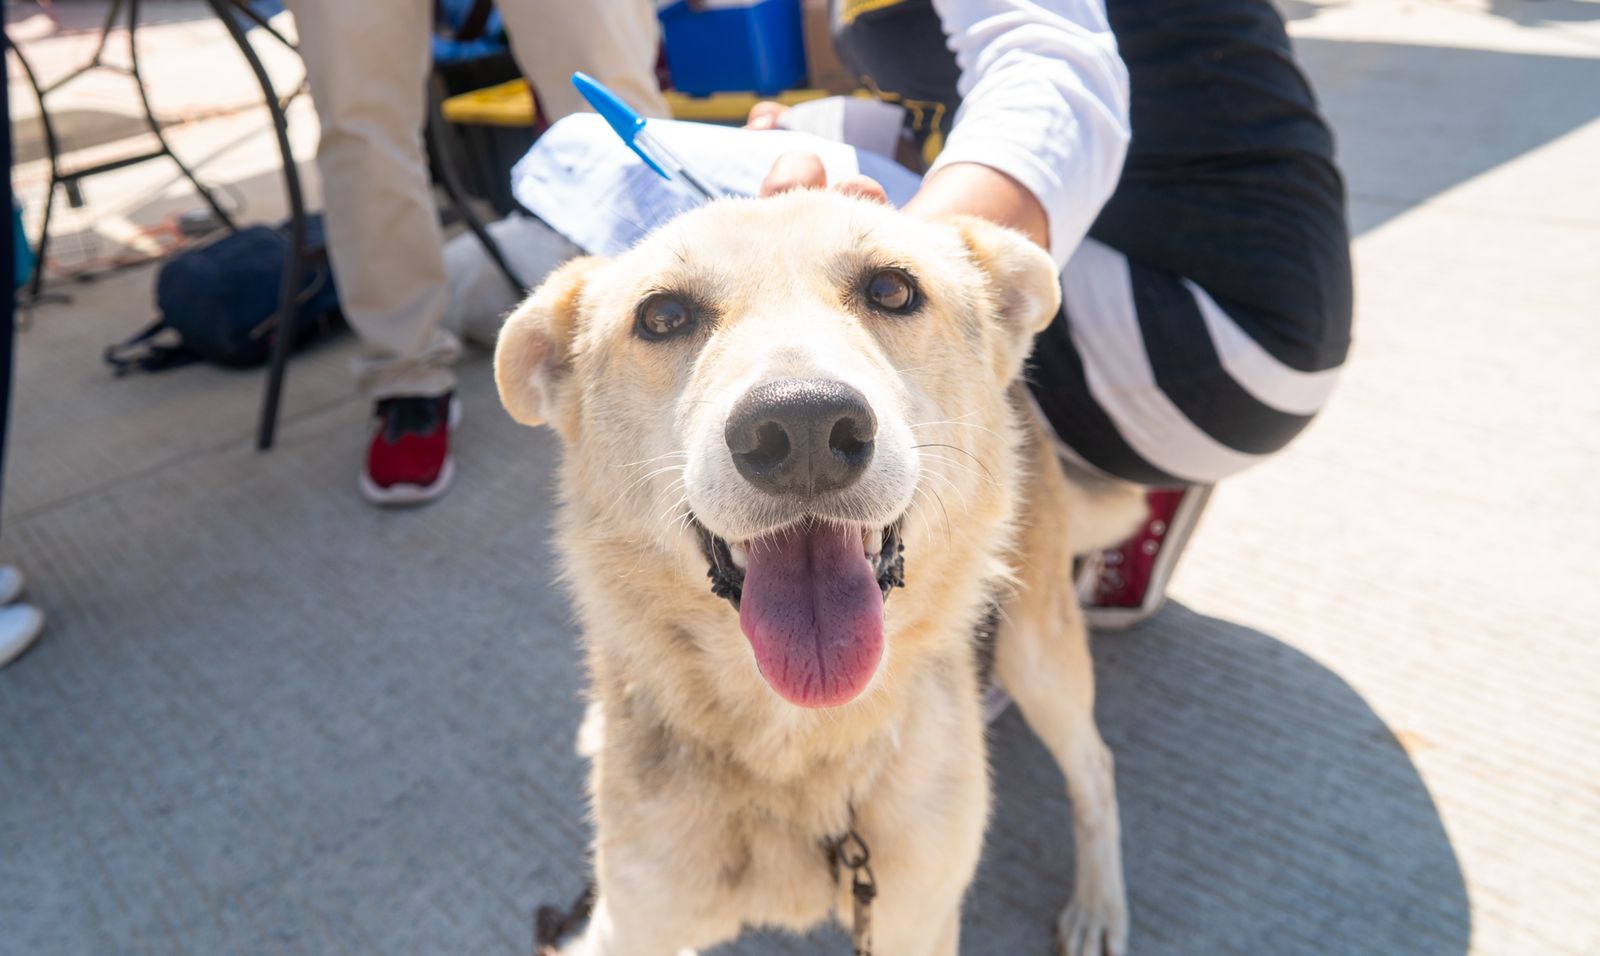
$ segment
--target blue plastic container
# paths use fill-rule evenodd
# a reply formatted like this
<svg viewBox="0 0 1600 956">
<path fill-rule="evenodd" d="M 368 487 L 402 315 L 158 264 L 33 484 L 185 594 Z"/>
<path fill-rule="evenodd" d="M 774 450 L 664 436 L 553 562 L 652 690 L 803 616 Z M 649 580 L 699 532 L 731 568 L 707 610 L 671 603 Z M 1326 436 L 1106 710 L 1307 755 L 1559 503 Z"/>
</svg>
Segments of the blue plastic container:
<svg viewBox="0 0 1600 956">
<path fill-rule="evenodd" d="M 713 7 L 694 13 L 686 2 L 676 2 L 659 11 L 673 88 L 699 97 L 719 92 L 753 92 L 769 95 L 796 87 L 806 74 L 800 0 L 758 0 L 745 6 Z"/>
</svg>

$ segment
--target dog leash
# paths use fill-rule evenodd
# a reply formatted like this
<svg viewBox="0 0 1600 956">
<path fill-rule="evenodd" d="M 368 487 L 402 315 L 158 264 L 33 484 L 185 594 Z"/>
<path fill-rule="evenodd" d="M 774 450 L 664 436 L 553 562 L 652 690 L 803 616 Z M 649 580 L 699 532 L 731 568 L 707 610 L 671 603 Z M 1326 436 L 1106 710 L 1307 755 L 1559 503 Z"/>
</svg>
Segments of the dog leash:
<svg viewBox="0 0 1600 956">
<path fill-rule="evenodd" d="M 826 844 L 831 868 L 834 872 L 836 883 L 843 875 L 841 868 L 850 872 L 852 904 L 851 937 L 855 956 L 871 956 L 871 908 L 877 894 L 876 879 L 870 864 L 870 850 L 856 828 L 852 810 L 850 827 L 844 835 Z"/>
<path fill-rule="evenodd" d="M 852 905 L 851 934 L 854 956 L 871 956 L 871 908 L 877 894 L 876 879 L 870 864 L 870 850 L 856 828 L 852 809 L 850 826 L 844 835 L 823 843 L 836 884 L 843 876 L 843 870 L 850 872 Z M 534 924 L 534 956 L 558 956 L 558 943 L 591 915 L 595 896 L 595 887 L 591 880 L 576 901 L 564 911 L 549 905 L 541 905 L 536 912 Z"/>
</svg>

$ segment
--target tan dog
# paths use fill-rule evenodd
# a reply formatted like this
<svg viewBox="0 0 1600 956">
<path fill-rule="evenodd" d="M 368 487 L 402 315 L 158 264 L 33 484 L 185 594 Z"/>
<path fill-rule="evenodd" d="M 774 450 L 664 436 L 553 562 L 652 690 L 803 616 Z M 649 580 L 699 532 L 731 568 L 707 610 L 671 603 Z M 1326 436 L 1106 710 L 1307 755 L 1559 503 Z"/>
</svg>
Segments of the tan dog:
<svg viewBox="0 0 1600 956">
<path fill-rule="evenodd" d="M 1092 665 L 1071 583 L 1072 554 L 1124 537 L 1138 520 L 1137 495 L 1121 485 L 1069 486 L 1017 380 L 1033 336 L 1058 309 L 1058 277 L 1048 256 L 1017 233 L 977 220 L 925 223 L 866 201 L 813 190 L 768 199 L 721 201 L 677 219 L 616 260 L 580 259 L 559 270 L 505 325 L 495 358 L 500 397 L 517 421 L 552 425 L 565 441 L 558 542 L 581 617 L 593 689 L 589 718 L 598 902 L 587 930 L 566 952 L 594 956 L 661 956 L 713 946 L 754 925 L 804 930 L 833 915 L 851 927 L 851 895 L 825 849 L 854 829 L 869 848 L 879 894 L 870 913 L 875 956 L 941 956 L 957 953 L 961 901 L 978 861 L 990 801 L 975 634 L 997 603 L 1001 606 L 994 671 L 1064 770 L 1073 809 L 1077 889 L 1058 926 L 1065 954 L 1123 953 L 1127 930 L 1111 757 L 1093 724 Z"/>
</svg>

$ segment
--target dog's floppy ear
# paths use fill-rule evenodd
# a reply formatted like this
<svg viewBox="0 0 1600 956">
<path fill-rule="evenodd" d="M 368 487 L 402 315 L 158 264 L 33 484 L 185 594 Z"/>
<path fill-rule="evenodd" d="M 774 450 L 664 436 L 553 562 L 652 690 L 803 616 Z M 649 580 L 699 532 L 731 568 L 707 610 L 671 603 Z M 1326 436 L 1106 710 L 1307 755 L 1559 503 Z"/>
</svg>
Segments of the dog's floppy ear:
<svg viewBox="0 0 1600 956">
<path fill-rule="evenodd" d="M 1008 380 L 1016 375 L 1032 346 L 1033 337 L 1047 326 L 1057 313 L 1061 302 L 1060 278 L 1051 256 L 1021 233 L 976 217 L 954 216 L 948 221 L 960 231 L 972 259 L 987 276 L 989 289 L 1003 331 L 1007 334 L 1009 347 L 1003 359 L 1010 370 L 1001 375 Z"/>
<path fill-rule="evenodd" d="M 546 423 L 560 424 L 564 409 L 572 345 L 577 322 L 577 307 L 588 273 L 606 261 L 598 257 L 583 257 L 564 264 L 549 276 L 530 297 L 509 316 L 498 337 L 495 353 L 495 379 L 502 403 L 516 421 L 530 426 Z"/>
</svg>

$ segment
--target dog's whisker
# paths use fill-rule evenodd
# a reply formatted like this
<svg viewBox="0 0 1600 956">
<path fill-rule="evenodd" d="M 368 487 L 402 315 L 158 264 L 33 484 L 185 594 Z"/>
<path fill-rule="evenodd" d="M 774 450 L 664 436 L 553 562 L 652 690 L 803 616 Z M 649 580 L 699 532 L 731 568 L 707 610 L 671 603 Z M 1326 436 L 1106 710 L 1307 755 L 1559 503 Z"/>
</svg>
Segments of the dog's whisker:
<svg viewBox="0 0 1600 956">
<path fill-rule="evenodd" d="M 965 422 L 958 420 L 943 420 L 941 421 L 932 421 L 915 424 L 908 426 L 910 430 L 915 431 L 920 428 L 929 428 L 941 426 L 948 426 L 975 429 L 1001 438 L 998 432 L 986 426 L 977 423 Z"/>
<path fill-rule="evenodd" d="M 947 477 L 935 471 L 923 469 L 921 474 L 928 477 L 936 478 L 946 483 L 958 496 L 964 513 L 970 515 L 970 509 L 966 492 Z"/>
<path fill-rule="evenodd" d="M 694 515 L 692 510 L 689 506 L 689 496 L 685 492 L 673 507 L 682 509 L 677 517 L 673 520 L 671 530 L 675 532 L 681 531 L 686 532 L 690 530 Z"/>
<path fill-rule="evenodd" d="M 930 424 L 943 424 L 960 423 L 981 413 L 981 409 L 975 409 L 964 414 L 958 415 L 953 418 L 940 420 L 936 422 L 931 420 L 913 424 L 909 427 L 918 427 Z"/>
<path fill-rule="evenodd" d="M 923 526 L 925 539 L 931 544 L 934 540 L 934 536 L 931 525 L 928 520 L 922 509 L 913 509 Z M 919 482 L 913 493 L 914 502 L 918 496 L 924 496 L 928 494 L 927 489 Z"/>
<path fill-rule="evenodd" d="M 951 540 L 953 536 L 953 529 L 950 521 L 950 517 L 941 496 L 931 486 L 928 490 L 938 504 L 944 519 L 946 532 L 946 538 L 947 542 Z"/>
<path fill-rule="evenodd" d="M 967 463 L 939 454 L 923 451 L 920 457 L 924 460 L 941 462 L 968 474 L 987 484 L 994 485 L 995 483 L 992 477 L 977 470 Z"/>
<path fill-rule="evenodd" d="M 995 483 L 981 474 L 959 462 L 937 456 L 927 455 L 923 457 L 925 462 L 942 464 L 970 476 L 979 483 L 993 487 Z M 941 471 L 924 466 L 924 470 L 929 474 L 937 477 L 954 487 L 960 488 L 960 493 L 964 502 L 970 500 L 972 489 L 959 486 L 947 475 Z"/>
<path fill-rule="evenodd" d="M 939 513 L 944 516 L 944 539 L 947 542 L 955 536 L 955 531 L 950 526 L 950 513 L 944 505 L 944 499 L 939 496 L 939 492 L 929 488 L 928 492 L 939 505 Z"/>
<path fill-rule="evenodd" d="M 693 513 L 685 506 L 686 496 L 680 498 L 662 511 L 661 518 L 654 526 L 653 536 L 659 547 L 665 550 L 670 549 L 673 537 L 687 530 Z"/>
<path fill-rule="evenodd" d="M 621 466 L 621 467 L 630 469 L 643 466 L 669 458 L 676 457 L 687 458 L 689 454 L 687 450 L 674 450 L 663 454 L 627 463 Z"/>
<path fill-rule="evenodd" d="M 618 496 L 619 500 L 626 498 L 632 493 L 635 488 L 656 476 L 674 471 L 683 471 L 687 465 L 679 464 L 672 464 L 651 471 L 641 476 L 628 484 Z"/>
<path fill-rule="evenodd" d="M 970 458 L 992 481 L 993 477 L 984 462 L 975 455 L 957 446 L 946 443 L 933 442 L 913 445 L 914 449 L 936 447 L 949 449 Z"/>
<path fill-rule="evenodd" d="M 652 509 L 663 497 L 686 487 L 687 482 L 685 476 L 680 474 L 680 476 L 671 482 L 654 496 L 649 504 Z M 685 495 L 677 504 L 681 504 L 688 497 Z M 667 514 L 663 513 L 662 517 L 665 518 Z"/>
<path fill-rule="evenodd" d="M 679 482 L 683 480 L 682 473 L 686 471 L 687 463 L 680 463 L 659 468 L 632 481 L 616 497 L 605 510 L 597 516 L 598 522 L 604 525 L 612 524 L 620 515 L 623 505 L 629 500 L 634 489 L 655 476 L 676 470 L 680 472 Z M 659 497 L 659 493 L 651 501 L 649 507 L 653 507 L 655 499 Z"/>
</svg>

